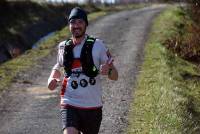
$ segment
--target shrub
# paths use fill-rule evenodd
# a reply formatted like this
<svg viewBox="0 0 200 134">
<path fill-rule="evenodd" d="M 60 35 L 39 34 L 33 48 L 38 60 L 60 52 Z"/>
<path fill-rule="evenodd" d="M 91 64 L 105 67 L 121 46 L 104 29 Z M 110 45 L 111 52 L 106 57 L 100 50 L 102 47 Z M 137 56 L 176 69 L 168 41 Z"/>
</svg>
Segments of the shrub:
<svg viewBox="0 0 200 134">
<path fill-rule="evenodd" d="M 180 17 L 182 17 L 182 21 L 175 25 L 175 30 L 176 28 L 177 34 L 173 37 L 171 38 L 166 40 L 164 44 L 166 45 L 166 47 L 174 52 L 178 55 L 185 59 L 190 61 L 199 63 L 200 61 L 200 16 L 200 1 L 198 0 L 187 0 L 188 4 L 186 10 L 184 9 L 182 9 L 182 13 L 179 13 Z"/>
</svg>

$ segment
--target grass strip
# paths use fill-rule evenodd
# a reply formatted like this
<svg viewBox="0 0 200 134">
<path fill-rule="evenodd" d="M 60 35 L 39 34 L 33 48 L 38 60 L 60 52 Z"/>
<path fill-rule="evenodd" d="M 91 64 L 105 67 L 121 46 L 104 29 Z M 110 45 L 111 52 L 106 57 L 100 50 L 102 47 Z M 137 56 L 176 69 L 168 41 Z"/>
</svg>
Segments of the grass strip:
<svg viewBox="0 0 200 134">
<path fill-rule="evenodd" d="M 200 94 L 199 90 L 200 88 L 199 69 L 194 65 L 184 60 L 173 54 L 169 51 L 163 46 L 163 42 L 170 37 L 174 36 L 177 32 L 177 28 L 173 26 L 177 23 L 181 21 L 180 13 L 182 12 L 180 8 L 174 6 L 170 6 L 162 13 L 155 19 L 150 36 L 145 48 L 145 55 L 144 60 L 137 82 L 137 86 L 134 93 L 134 99 L 131 105 L 129 116 L 129 120 L 130 124 L 127 130 L 128 134 L 169 134 L 181 134 L 185 133 L 190 134 L 197 134 L 199 131 Z"/>
</svg>

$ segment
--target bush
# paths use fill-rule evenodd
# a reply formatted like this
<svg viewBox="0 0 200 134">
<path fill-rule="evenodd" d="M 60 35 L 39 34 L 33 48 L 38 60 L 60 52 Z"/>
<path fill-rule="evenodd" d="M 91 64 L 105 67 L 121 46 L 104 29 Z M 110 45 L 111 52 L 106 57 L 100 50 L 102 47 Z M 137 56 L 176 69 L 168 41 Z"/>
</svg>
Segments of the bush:
<svg viewBox="0 0 200 134">
<path fill-rule="evenodd" d="M 190 0 L 186 1 L 188 2 L 188 10 L 187 8 L 190 18 L 191 19 L 195 22 L 193 23 L 199 24 L 200 20 L 199 15 L 200 17 L 200 1 L 198 0 Z"/>
<path fill-rule="evenodd" d="M 182 9 L 182 13 L 179 13 L 180 17 L 182 17 L 182 21 L 175 25 L 175 30 L 176 28 L 177 34 L 173 37 L 171 38 L 166 40 L 164 44 L 166 45 L 166 47 L 174 52 L 178 55 L 187 60 L 198 63 L 200 62 L 200 16 L 200 1 L 198 0 L 188 0 L 188 5 L 186 9 Z"/>
</svg>

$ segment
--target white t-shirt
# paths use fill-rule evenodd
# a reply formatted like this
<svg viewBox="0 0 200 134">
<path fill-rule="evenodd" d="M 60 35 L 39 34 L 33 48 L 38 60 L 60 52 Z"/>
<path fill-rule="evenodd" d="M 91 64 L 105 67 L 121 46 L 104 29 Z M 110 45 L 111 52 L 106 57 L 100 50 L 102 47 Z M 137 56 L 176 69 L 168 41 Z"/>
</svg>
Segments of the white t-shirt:
<svg viewBox="0 0 200 134">
<path fill-rule="evenodd" d="M 79 77 L 73 76 L 71 75 L 70 77 L 66 78 L 67 77 L 64 78 L 62 87 L 61 92 L 61 105 L 71 105 L 76 107 L 85 108 L 101 107 L 102 105 L 102 89 L 100 79 L 100 75 L 97 75 L 97 77 L 95 77 L 96 82 L 94 86 L 89 83 L 89 77 L 81 73 Z M 92 53 L 93 59 L 95 66 L 99 69 L 101 64 L 103 64 L 108 60 L 107 51 L 107 50 L 104 44 L 101 40 L 97 39 L 96 40 L 93 46 Z M 61 67 L 63 67 L 63 57 L 65 42 L 67 41 L 62 41 L 64 42 L 59 43 L 58 49 L 58 53 L 57 62 L 54 66 L 53 69 L 60 70 Z M 81 50 L 84 44 L 87 37 L 87 35 L 84 40 L 79 44 L 75 46 L 73 50 L 74 58 L 80 58 Z M 75 64 L 74 63 L 72 71 L 74 72 L 78 71 L 82 71 L 82 66 L 81 68 L 80 60 L 77 60 Z M 88 83 L 86 87 L 82 87 L 79 82 L 84 79 L 84 80 L 88 81 L 86 82 Z M 76 81 L 78 84 L 78 86 L 75 90 L 71 85 L 72 81 Z"/>
</svg>

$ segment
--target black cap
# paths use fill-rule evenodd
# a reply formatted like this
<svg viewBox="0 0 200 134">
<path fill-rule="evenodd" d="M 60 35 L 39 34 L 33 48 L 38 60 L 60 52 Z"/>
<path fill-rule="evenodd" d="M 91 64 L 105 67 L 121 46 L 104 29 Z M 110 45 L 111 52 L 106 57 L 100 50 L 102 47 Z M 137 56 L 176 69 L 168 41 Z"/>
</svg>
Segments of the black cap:
<svg viewBox="0 0 200 134">
<path fill-rule="evenodd" d="M 68 18 L 68 22 L 72 19 L 83 19 L 86 23 L 88 26 L 88 21 L 86 12 L 82 9 L 80 7 L 76 7 L 72 9 L 70 14 Z"/>
</svg>

